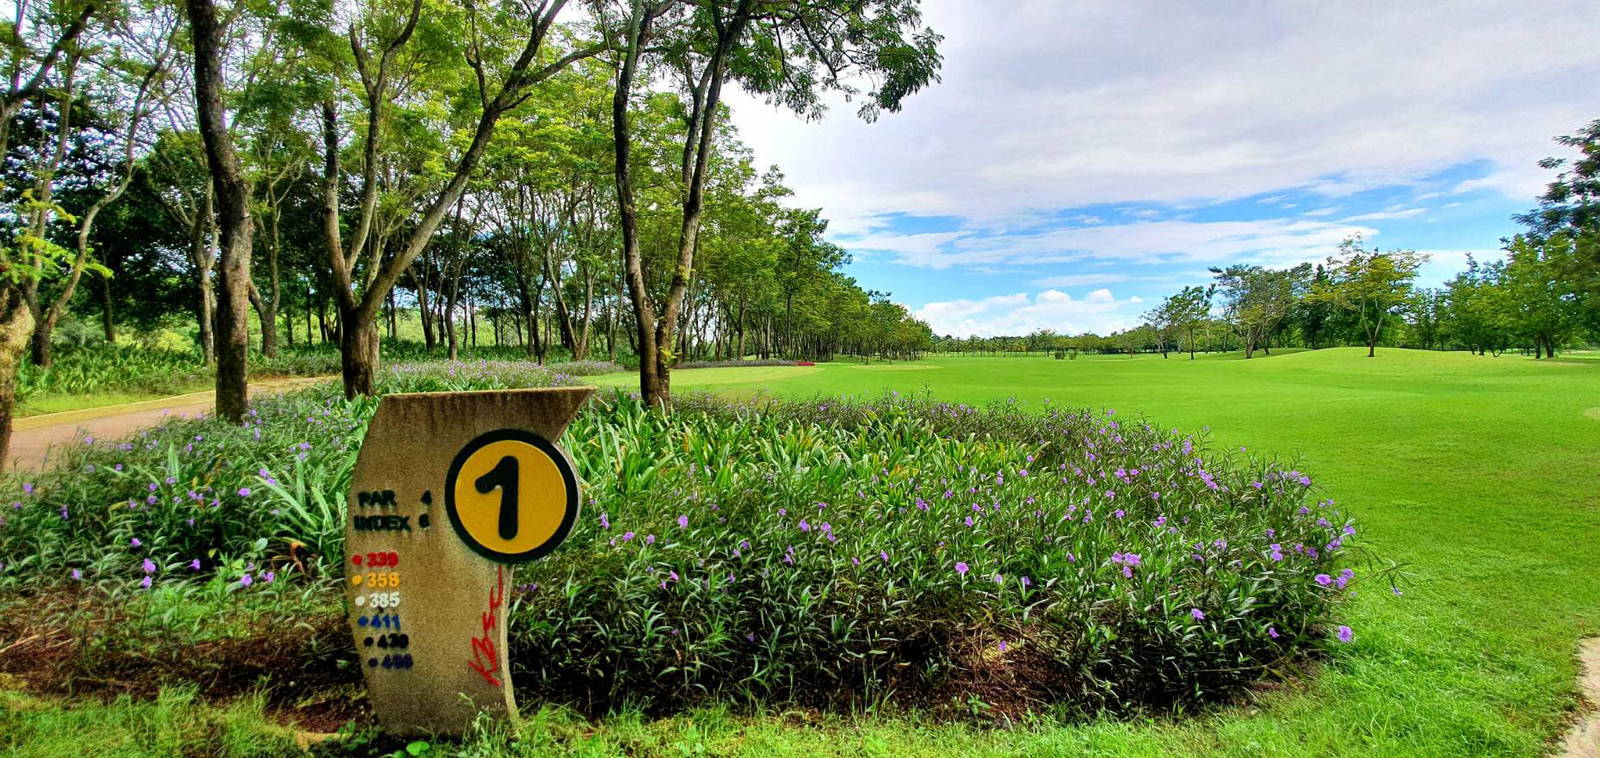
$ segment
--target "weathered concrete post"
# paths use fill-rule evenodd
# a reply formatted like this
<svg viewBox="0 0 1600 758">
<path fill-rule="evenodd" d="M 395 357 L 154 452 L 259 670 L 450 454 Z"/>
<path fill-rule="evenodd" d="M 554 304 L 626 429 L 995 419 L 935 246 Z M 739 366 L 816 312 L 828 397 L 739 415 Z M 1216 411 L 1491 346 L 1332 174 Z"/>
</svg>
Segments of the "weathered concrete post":
<svg viewBox="0 0 1600 758">
<path fill-rule="evenodd" d="M 594 390 L 591 386 L 483 392 L 398 394 L 383 397 L 364 439 L 352 477 L 346 533 L 347 599 L 352 633 L 374 711 L 385 729 L 398 734 L 460 734 L 480 711 L 509 719 L 517 716 L 507 660 L 507 613 L 513 565 L 543 557 L 566 537 L 578 516 L 578 482 L 570 459 L 554 443 Z"/>
</svg>

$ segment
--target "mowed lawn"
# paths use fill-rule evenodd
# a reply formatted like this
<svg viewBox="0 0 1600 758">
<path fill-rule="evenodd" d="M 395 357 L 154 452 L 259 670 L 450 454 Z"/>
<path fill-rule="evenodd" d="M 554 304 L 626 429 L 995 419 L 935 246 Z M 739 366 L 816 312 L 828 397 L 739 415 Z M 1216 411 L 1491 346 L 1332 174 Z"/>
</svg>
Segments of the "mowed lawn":
<svg viewBox="0 0 1600 758">
<path fill-rule="evenodd" d="M 603 726 L 600 731 L 653 732 L 668 745 L 685 729 L 714 752 L 745 754 L 1018 755 L 1536 755 L 1549 749 L 1577 705 L 1575 647 L 1579 637 L 1600 634 L 1600 364 L 1385 349 L 1371 360 L 1359 349 L 1335 349 L 1242 360 L 1226 356 L 1051 359 L 936 357 L 913 363 L 685 370 L 673 373 L 674 390 L 813 395 L 929 392 L 943 399 L 977 403 L 1013 399 L 1031 408 L 1045 402 L 1113 409 L 1193 432 L 1208 428 L 1218 443 L 1295 459 L 1362 524 L 1361 542 L 1382 558 L 1404 564 L 1403 597 L 1376 583 L 1361 586 L 1347 616 L 1357 635 L 1314 678 L 1196 718 L 1069 725 L 1050 724 L 991 731 L 872 718 L 821 728 L 789 729 L 776 719 L 681 718 L 647 724 Z M 600 384 L 630 386 L 632 376 L 600 376 Z"/>
</svg>

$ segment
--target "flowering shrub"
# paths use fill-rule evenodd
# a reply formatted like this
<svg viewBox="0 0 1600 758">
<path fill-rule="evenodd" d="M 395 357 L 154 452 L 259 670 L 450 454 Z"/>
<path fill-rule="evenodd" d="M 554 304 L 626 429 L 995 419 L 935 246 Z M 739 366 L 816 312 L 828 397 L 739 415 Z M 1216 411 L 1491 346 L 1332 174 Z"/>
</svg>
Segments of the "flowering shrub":
<svg viewBox="0 0 1600 758">
<path fill-rule="evenodd" d="M 601 707 L 625 699 L 668 707 L 712 697 L 828 704 L 985 702 L 1013 708 L 1052 704 L 1090 713 L 1214 696 L 1264 676 L 1288 660 L 1360 635 L 1336 619 L 1340 598 L 1365 578 L 1345 564 L 1354 529 L 1303 473 L 1270 461 L 1213 450 L 1202 440 L 1108 413 L 1052 408 L 1033 414 L 1005 405 L 981 409 L 895 395 L 872 402 L 680 399 L 671 416 L 647 412 L 634 397 L 615 395 L 591 402 L 564 439 L 586 484 L 585 511 L 567 543 L 547 560 L 518 568 L 510 631 L 515 685 L 524 693 Z M 246 426 L 178 419 L 124 441 L 88 441 L 68 455 L 70 468 L 17 482 L 0 527 L 0 589 L 84 582 L 121 598 L 195 583 L 255 594 L 290 584 L 336 598 L 347 490 L 355 449 L 375 402 L 346 402 L 329 388 L 259 402 Z M 385 389 L 474 389 L 572 381 L 557 370 L 477 364 L 385 371 Z"/>
<path fill-rule="evenodd" d="M 652 697 L 671 702 L 721 695 L 808 701 L 981 695 L 1016 702 L 1065 702 L 1089 711 L 1213 694 L 1255 679 L 1287 657 L 1328 641 L 1337 600 L 1355 580 L 1352 568 L 1334 568 L 1355 529 L 1312 490 L 1310 477 L 1267 461 L 1219 455 L 1193 438 L 1108 414 L 1052 408 L 1038 414 L 892 397 L 873 403 L 681 400 L 670 418 L 645 412 L 630 398 L 592 405 L 565 437 L 589 487 L 589 509 L 558 557 L 523 569 L 511 628 L 518 685 L 559 698 L 577 692 L 595 702 Z"/>
</svg>

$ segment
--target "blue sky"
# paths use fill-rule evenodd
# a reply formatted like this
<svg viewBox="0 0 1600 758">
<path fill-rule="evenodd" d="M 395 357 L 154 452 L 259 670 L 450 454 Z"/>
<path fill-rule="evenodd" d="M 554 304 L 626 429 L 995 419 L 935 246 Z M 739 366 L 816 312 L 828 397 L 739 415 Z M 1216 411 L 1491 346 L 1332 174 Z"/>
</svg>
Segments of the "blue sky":
<svg viewBox="0 0 1600 758">
<path fill-rule="evenodd" d="M 1600 16 L 1591 2 L 1402 4 L 1050 2 L 985 3 L 933 0 L 925 3 L 928 23 L 945 35 L 943 81 L 908 100 L 904 110 L 867 125 L 841 100 L 822 121 L 804 122 L 745 97 L 733 98 L 734 119 L 759 159 L 782 167 L 800 205 L 824 208 L 832 240 L 853 252 L 849 271 L 866 287 L 887 291 L 944 334 L 1014 334 L 1042 327 L 1068 332 L 1124 328 L 1163 296 L 1207 278 L 1206 267 L 1237 262 L 1283 265 L 1325 258 L 1345 236 L 1359 233 L 1378 246 L 1416 249 L 1433 255 L 1422 283 L 1435 286 L 1463 266 L 1466 254 L 1493 255 L 1549 176 L 1535 162 L 1560 150 L 1550 139 L 1600 117 L 1599 48 L 1584 41 L 1600 37 Z"/>
</svg>

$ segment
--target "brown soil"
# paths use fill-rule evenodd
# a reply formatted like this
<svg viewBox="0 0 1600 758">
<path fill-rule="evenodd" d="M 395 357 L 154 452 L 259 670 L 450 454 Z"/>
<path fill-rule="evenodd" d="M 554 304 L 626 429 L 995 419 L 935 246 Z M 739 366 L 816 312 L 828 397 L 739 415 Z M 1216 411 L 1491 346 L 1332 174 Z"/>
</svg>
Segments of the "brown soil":
<svg viewBox="0 0 1600 758">
<path fill-rule="evenodd" d="M 1600 758 L 1600 636 L 1580 641 L 1579 660 L 1580 665 L 1579 686 L 1581 694 L 1586 703 L 1586 709 L 1566 735 L 1562 745 L 1561 758 Z"/>
<path fill-rule="evenodd" d="M 252 694 L 263 694 L 268 711 L 280 722 L 307 732 L 327 734 L 354 720 L 359 726 L 372 722 L 357 670 L 337 665 L 345 633 L 342 617 L 328 616 L 288 621 L 262 618 L 247 622 L 234 636 L 174 645 L 171 640 L 131 630 L 100 597 L 63 588 L 57 592 L 9 600 L 0 616 L 0 677 L 19 689 L 42 694 L 111 698 L 125 694 L 141 698 L 154 697 L 164 685 L 192 684 L 206 701 L 224 703 Z"/>
</svg>

